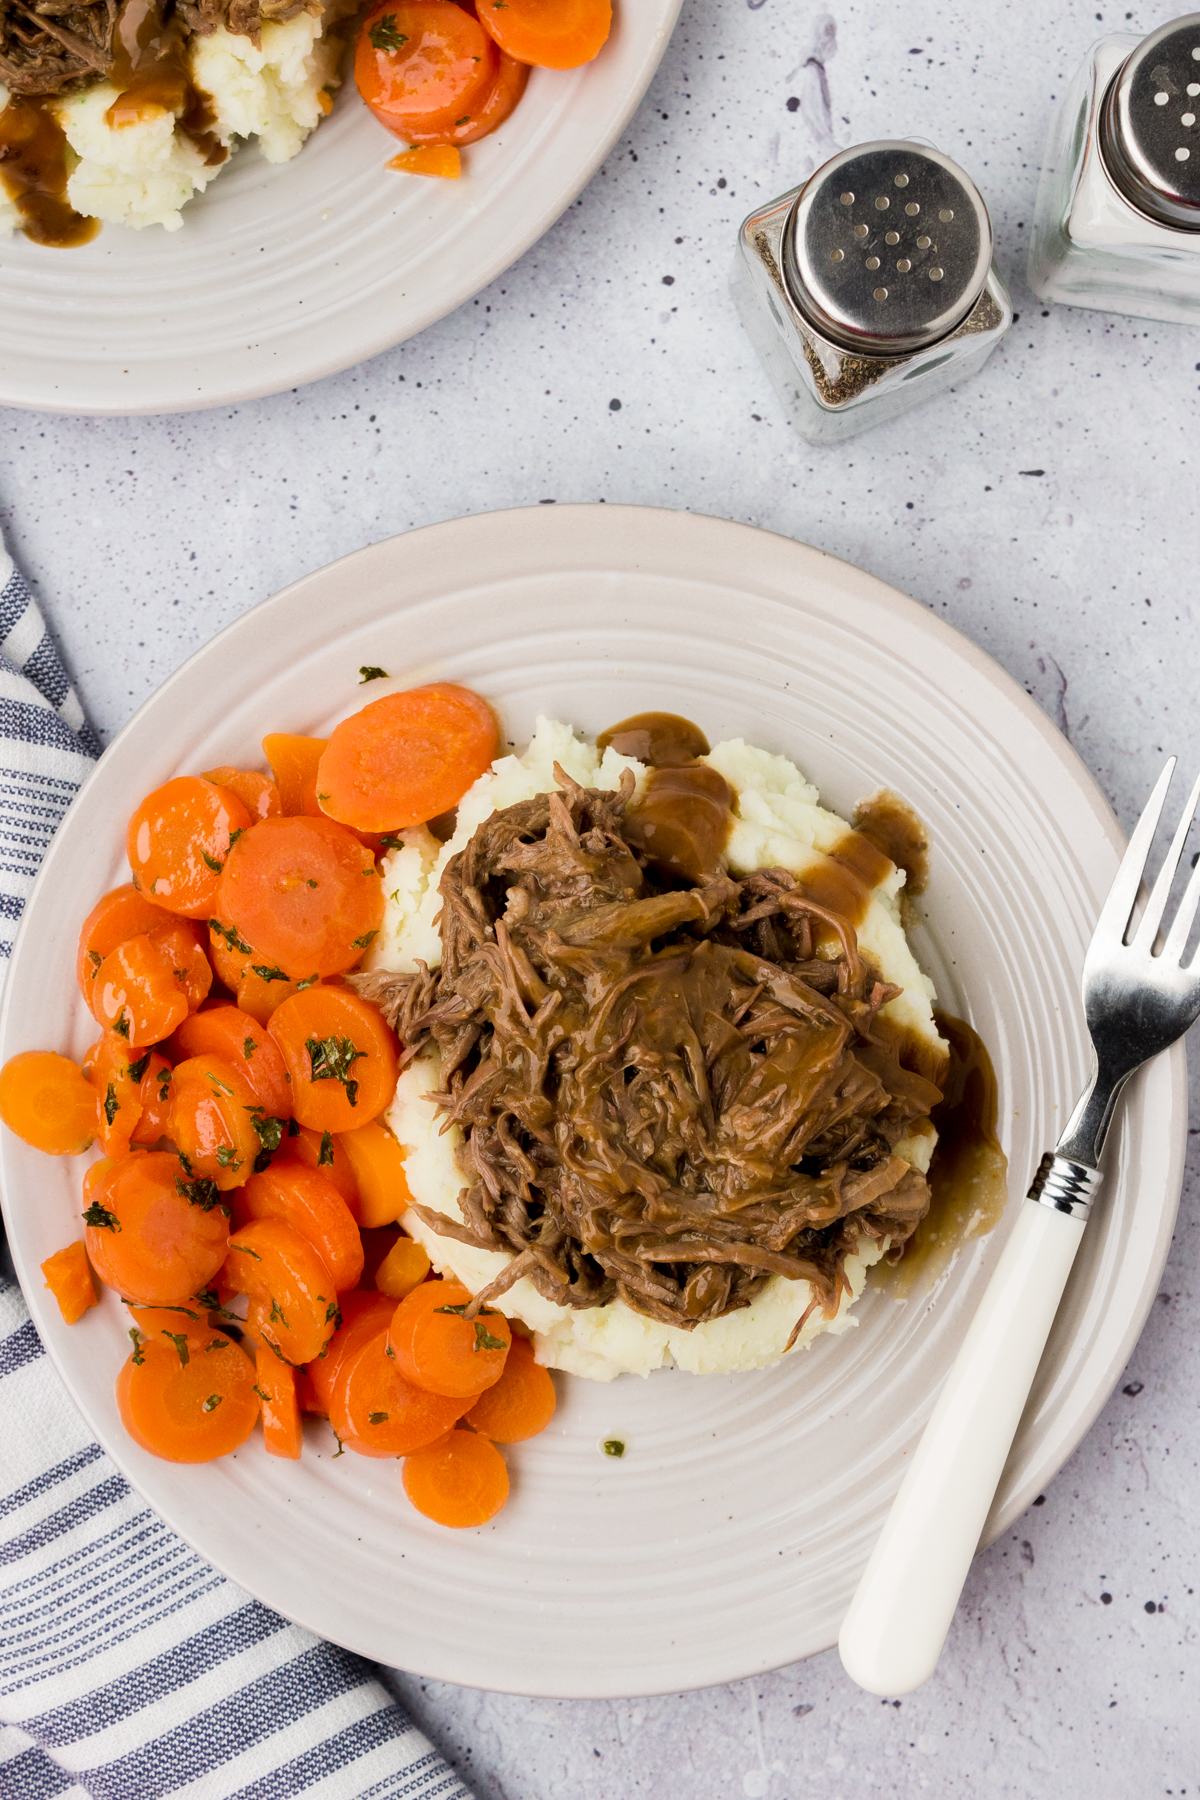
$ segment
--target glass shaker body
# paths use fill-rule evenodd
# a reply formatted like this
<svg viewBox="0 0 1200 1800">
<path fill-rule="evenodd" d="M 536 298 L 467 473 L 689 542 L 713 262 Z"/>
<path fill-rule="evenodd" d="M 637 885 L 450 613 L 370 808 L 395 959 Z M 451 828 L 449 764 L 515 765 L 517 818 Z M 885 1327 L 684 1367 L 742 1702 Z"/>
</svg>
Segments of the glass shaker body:
<svg viewBox="0 0 1200 1800">
<path fill-rule="evenodd" d="M 1171 322 L 1200 324 L 1200 232 L 1159 222 L 1138 207 L 1118 188 L 1106 164 L 1101 143 L 1101 117 L 1109 91 L 1133 51 L 1145 41 L 1136 34 L 1118 33 L 1097 41 L 1065 92 L 1053 124 L 1039 186 L 1028 261 L 1028 285 L 1044 300 Z M 1200 113 L 1200 97 L 1186 98 L 1186 94 L 1170 97 L 1181 109 L 1193 104 Z M 1200 59 L 1195 61 L 1195 85 L 1200 96 Z M 1194 153 L 1200 157 L 1200 131 Z"/>
<path fill-rule="evenodd" d="M 980 368 L 1012 323 L 1011 299 L 990 257 L 991 238 L 985 210 L 971 188 L 987 231 L 975 297 L 968 296 L 967 314 L 933 341 L 881 354 L 869 343 L 854 343 L 815 320 L 789 260 L 789 237 L 801 199 L 838 163 L 844 167 L 835 177 L 865 188 L 860 166 L 844 163 L 860 151 L 844 152 L 804 182 L 753 213 L 742 223 L 731 281 L 732 294 L 748 334 L 797 433 L 813 445 L 836 443 L 911 409 L 969 377 Z M 919 212 L 915 203 L 904 206 L 905 194 L 921 190 L 914 186 L 895 195 L 896 207 L 876 225 L 860 224 L 862 252 L 880 251 L 866 264 L 900 291 L 895 269 L 941 281 L 942 270 L 920 259 L 938 256 L 938 242 L 914 234 L 926 221 L 954 215 L 929 213 L 905 222 L 904 212 Z M 884 245 L 883 224 L 908 225 L 921 251 L 887 233 L 887 242 L 913 259 L 899 263 Z M 931 152 L 911 140 L 898 144 L 862 146 L 860 152 L 907 151 L 928 164 Z M 932 156 L 952 171 L 955 167 L 933 151 Z M 852 251 L 828 253 L 840 262 Z"/>
</svg>

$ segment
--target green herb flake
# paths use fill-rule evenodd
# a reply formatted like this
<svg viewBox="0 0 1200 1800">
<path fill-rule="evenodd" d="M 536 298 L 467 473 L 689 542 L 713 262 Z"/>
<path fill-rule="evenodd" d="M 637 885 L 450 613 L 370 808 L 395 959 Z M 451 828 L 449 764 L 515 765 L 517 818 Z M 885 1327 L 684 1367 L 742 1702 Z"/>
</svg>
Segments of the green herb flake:
<svg viewBox="0 0 1200 1800">
<path fill-rule="evenodd" d="M 104 1207 L 97 1201 L 93 1201 L 82 1215 L 86 1226 L 118 1232 L 122 1231 L 122 1225 L 116 1215 Z"/>
<path fill-rule="evenodd" d="M 326 1322 L 333 1322 L 335 1330 L 339 1329 L 342 1322 L 341 1312 L 336 1299 L 328 1302 L 325 1318 Z"/>
<path fill-rule="evenodd" d="M 476 1319 L 474 1322 L 475 1342 L 473 1347 L 476 1354 L 481 1350 L 503 1350 L 507 1348 L 506 1341 L 488 1332 L 481 1319 Z"/>
<path fill-rule="evenodd" d="M 352 947 L 357 949 L 364 950 L 369 946 L 375 936 L 378 935 L 378 929 L 374 929 L 365 933 L 358 938 L 352 941 Z"/>
<path fill-rule="evenodd" d="M 132 1360 L 135 1366 L 142 1366 L 145 1361 L 144 1353 L 141 1348 L 143 1337 L 142 1333 L 135 1327 L 129 1329 L 128 1335 L 132 1343 Z"/>
<path fill-rule="evenodd" d="M 222 1396 L 218 1394 L 212 1394 L 204 1401 L 202 1409 L 206 1414 L 212 1413 L 222 1402 Z"/>
<path fill-rule="evenodd" d="M 209 918 L 208 923 L 210 932 L 223 939 L 231 952 L 237 952 L 243 954 L 252 954 L 252 947 L 241 938 L 234 926 L 227 926 L 215 918 Z"/>
<path fill-rule="evenodd" d="M 88 950 L 88 956 L 94 969 L 98 969 L 103 959 L 97 951 L 93 950 Z"/>
<path fill-rule="evenodd" d="M 116 1114 L 121 1108 L 116 1098 L 115 1085 L 111 1081 L 107 1086 L 106 1092 L 102 1107 L 108 1126 L 112 1127 Z"/>
<path fill-rule="evenodd" d="M 111 1028 L 116 1034 L 128 1041 L 130 1034 L 130 1023 L 124 1009 Z"/>
<path fill-rule="evenodd" d="M 298 982 L 296 985 L 298 992 L 303 991 L 316 984 L 320 979 L 319 975 L 315 974 Z M 288 1076 L 289 1081 L 291 1076 Z"/>
<path fill-rule="evenodd" d="M 343 1441 L 334 1427 L 334 1435 L 339 1448 L 335 1451 L 333 1460 L 345 1453 L 345 1447 Z"/>
<path fill-rule="evenodd" d="M 207 851 L 201 850 L 202 859 L 206 865 L 213 873 L 220 874 L 223 872 L 224 862 L 212 857 Z"/>
<path fill-rule="evenodd" d="M 335 1159 L 333 1139 L 332 1133 L 327 1130 L 322 1133 L 317 1162 L 317 1166 L 333 1166 Z"/>
<path fill-rule="evenodd" d="M 379 836 L 382 847 L 388 850 L 398 850 L 404 848 L 404 839 L 396 834 L 386 833 Z"/>
<path fill-rule="evenodd" d="M 160 1104 L 165 1104 L 169 1097 L 172 1074 L 173 1072 L 168 1068 L 160 1072 L 158 1099 Z"/>
<path fill-rule="evenodd" d="M 252 1392 L 258 1396 L 263 1403 L 267 1404 L 271 1404 L 271 1396 L 260 1386 L 257 1383 L 252 1385 Z"/>
<path fill-rule="evenodd" d="M 309 1057 L 312 1081 L 335 1080 L 344 1086 L 349 1104 L 353 1107 L 356 1103 L 358 1083 L 350 1074 L 353 1063 L 367 1054 L 356 1048 L 352 1040 L 331 1036 L 325 1039 L 307 1038 L 305 1047 Z"/>
<path fill-rule="evenodd" d="M 228 844 L 228 848 L 231 849 L 241 836 L 244 836 L 247 828 L 236 828 L 230 835 Z"/>
<path fill-rule="evenodd" d="M 282 1118 L 267 1114 L 261 1106 L 246 1108 L 249 1113 L 263 1153 L 271 1154 L 279 1149 L 282 1142 L 286 1122 Z"/>
<path fill-rule="evenodd" d="M 176 1193 L 205 1212 L 209 1212 L 219 1205 L 223 1204 L 221 1194 L 216 1185 L 210 1178 L 193 1176 L 189 1172 L 188 1176 L 177 1176 L 175 1182 Z"/>
<path fill-rule="evenodd" d="M 128 1074 L 133 1081 L 140 1084 L 146 1074 L 153 1052 L 148 1050 L 136 1062 L 128 1064 Z"/>
<path fill-rule="evenodd" d="M 238 1252 L 249 1255 L 255 1260 L 261 1262 L 261 1255 L 248 1246 L 241 1244 L 230 1243 L 229 1248 Z"/>
<path fill-rule="evenodd" d="M 237 1158 L 235 1150 L 231 1145 L 220 1145 L 216 1151 L 216 1158 L 219 1166 L 236 1172 L 242 1165 L 241 1159 Z"/>
<path fill-rule="evenodd" d="M 619 1458 L 624 1457 L 626 1446 L 624 1441 L 616 1438 L 610 1438 L 602 1441 L 601 1448 L 603 1454 L 610 1457 Z"/>
<path fill-rule="evenodd" d="M 253 1038 L 248 1036 L 244 1041 L 243 1052 L 245 1060 L 250 1061 L 257 1047 L 257 1043 Z"/>
<path fill-rule="evenodd" d="M 271 1308 L 269 1316 L 269 1322 L 273 1323 L 277 1322 L 282 1324 L 285 1329 L 290 1329 L 286 1316 L 276 1298 L 271 1296 Z"/>
<path fill-rule="evenodd" d="M 312 878 L 307 878 L 306 884 L 309 888 L 316 889 L 319 885 L 316 879 Z"/>
<path fill-rule="evenodd" d="M 251 965 L 252 971 L 266 982 L 279 981 L 287 982 L 289 978 L 283 970 L 277 967 L 262 965 Z"/>
<path fill-rule="evenodd" d="M 216 1091 L 227 1096 L 232 1097 L 233 1091 L 228 1085 L 219 1080 L 219 1078 L 210 1071 L 206 1071 L 207 1078 Z"/>
<path fill-rule="evenodd" d="M 370 1425 L 378 1425 L 387 1421 L 389 1416 L 386 1411 L 377 1411 L 369 1413 L 368 1417 Z"/>
<path fill-rule="evenodd" d="M 209 1286 L 198 1292 L 194 1297 L 196 1305 L 203 1310 L 216 1310 L 219 1306 L 219 1299 L 215 1286 Z"/>
<path fill-rule="evenodd" d="M 379 666 L 363 665 L 360 669 L 360 685 L 379 679 L 389 679 L 388 672 Z M 395 23 L 395 15 L 388 15 L 387 19 L 381 22 L 382 26 L 390 23 L 394 29 Z M 390 48 L 399 46 L 384 46 L 376 43 L 374 30 L 371 34 L 371 38 L 376 48 Z"/>
<path fill-rule="evenodd" d="M 455 127 L 461 127 L 471 122 L 471 115 L 465 115 L 455 121 Z"/>
<path fill-rule="evenodd" d="M 181 1365 L 186 1366 L 189 1361 L 189 1350 L 186 1334 L 177 1334 L 164 1330 L 162 1334 L 174 1343 Z"/>
</svg>

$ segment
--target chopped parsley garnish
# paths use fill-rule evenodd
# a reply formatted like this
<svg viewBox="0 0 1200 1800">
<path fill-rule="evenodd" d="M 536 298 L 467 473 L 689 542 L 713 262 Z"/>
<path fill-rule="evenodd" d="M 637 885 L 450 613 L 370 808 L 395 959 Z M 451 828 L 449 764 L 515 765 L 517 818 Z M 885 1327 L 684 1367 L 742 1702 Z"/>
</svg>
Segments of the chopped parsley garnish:
<svg viewBox="0 0 1200 1800">
<path fill-rule="evenodd" d="M 332 1166 L 335 1160 L 333 1138 L 332 1133 L 327 1130 L 322 1133 L 317 1162 L 317 1166 Z"/>
<path fill-rule="evenodd" d="M 388 672 L 379 666 L 363 665 L 360 669 L 360 685 L 379 679 L 388 679 Z M 381 45 L 376 41 L 375 32 L 380 29 L 389 25 L 394 29 L 395 25 L 395 15 L 388 15 L 370 34 L 372 43 L 378 48 L 398 48 L 400 45 Z"/>
<path fill-rule="evenodd" d="M 213 1412 L 221 1404 L 223 1396 L 216 1394 L 212 1394 L 204 1401 L 202 1410 L 207 1414 Z"/>
<path fill-rule="evenodd" d="M 99 953 L 93 949 L 88 951 L 88 957 L 92 964 L 94 969 L 98 969 L 103 959 Z"/>
<path fill-rule="evenodd" d="M 256 1383 L 252 1387 L 252 1392 L 256 1394 L 264 1403 L 270 1403 L 271 1397 L 263 1388 Z"/>
<path fill-rule="evenodd" d="M 204 1310 L 216 1310 L 219 1306 L 219 1297 L 213 1285 L 199 1291 L 194 1297 L 197 1306 Z"/>
<path fill-rule="evenodd" d="M 319 975 L 315 974 L 296 983 L 297 991 L 302 991 L 316 984 L 319 980 Z"/>
<path fill-rule="evenodd" d="M 230 834 L 228 847 L 231 849 L 240 837 L 245 834 L 246 828 L 237 828 Z"/>
<path fill-rule="evenodd" d="M 282 1324 L 285 1329 L 290 1329 L 287 1319 L 276 1298 L 271 1296 L 271 1308 L 269 1316 L 269 1322 Z"/>
<path fill-rule="evenodd" d="M 611 1438 L 602 1441 L 601 1448 L 604 1455 L 620 1459 L 625 1453 L 625 1444 L 621 1439 Z"/>
<path fill-rule="evenodd" d="M 328 1302 L 325 1318 L 326 1322 L 334 1322 L 335 1330 L 341 1327 L 341 1313 L 336 1299 Z"/>
<path fill-rule="evenodd" d="M 394 834 L 386 833 L 380 835 L 380 842 L 383 848 L 390 850 L 398 850 L 404 848 L 404 839 Z"/>
<path fill-rule="evenodd" d="M 144 1353 L 141 1348 L 142 1336 L 140 1331 L 135 1327 L 129 1329 L 128 1334 L 133 1346 L 132 1353 L 132 1359 L 135 1366 L 141 1366 L 145 1361 Z"/>
<path fill-rule="evenodd" d="M 210 918 L 208 922 L 210 931 L 223 939 L 230 951 L 245 954 L 252 954 L 252 947 L 241 938 L 234 926 L 227 926 L 214 918 Z"/>
<path fill-rule="evenodd" d="M 261 1255 L 251 1248 L 242 1244 L 230 1244 L 229 1248 L 250 1256 L 255 1260 L 261 1262 Z"/>
<path fill-rule="evenodd" d="M 333 1460 L 345 1453 L 345 1447 L 342 1440 L 334 1427 L 334 1435 L 339 1448 L 335 1451 Z"/>
<path fill-rule="evenodd" d="M 116 1114 L 121 1108 L 116 1098 L 115 1085 L 111 1081 L 107 1086 L 105 1097 L 102 1106 L 107 1124 L 111 1129 Z"/>
<path fill-rule="evenodd" d="M 249 1061 L 252 1057 L 254 1052 L 257 1047 L 256 1041 L 251 1037 L 247 1037 L 244 1041 L 243 1053 L 245 1060 Z"/>
<path fill-rule="evenodd" d="M 140 1083 L 144 1077 L 150 1062 L 152 1051 L 148 1050 L 134 1063 L 128 1063 L 128 1073 L 133 1081 Z"/>
<path fill-rule="evenodd" d="M 164 1330 L 162 1334 L 174 1343 L 182 1366 L 186 1366 L 189 1361 L 189 1349 L 186 1334 L 176 1334 Z"/>
<path fill-rule="evenodd" d="M 353 1063 L 367 1054 L 356 1048 L 352 1040 L 331 1036 L 325 1039 L 307 1038 L 305 1047 L 309 1056 L 312 1081 L 335 1080 L 344 1086 L 349 1104 L 355 1106 L 359 1082 L 350 1075 Z"/>
<path fill-rule="evenodd" d="M 482 1315 L 473 1320 L 475 1336 L 474 1352 L 507 1348 L 505 1341 L 488 1332 L 482 1321 L 482 1316 L 498 1316 L 496 1309 L 483 1308 Z M 434 1310 L 441 1313 L 464 1316 L 470 1302 L 459 1305 L 438 1307 Z"/>
<path fill-rule="evenodd" d="M 214 1181 L 206 1177 L 199 1177 L 190 1174 L 176 1177 L 175 1184 L 176 1192 L 191 1204 L 197 1206 L 204 1212 L 209 1212 L 222 1203 L 221 1195 Z"/>
<path fill-rule="evenodd" d="M 164 1104 L 169 1096 L 171 1080 L 173 1071 L 168 1067 L 159 1072 L 159 1089 L 158 1098 L 160 1104 Z"/>
<path fill-rule="evenodd" d="M 358 938 L 352 941 L 352 947 L 364 950 L 368 947 L 375 936 L 379 934 L 377 928 L 365 933 Z"/>
<path fill-rule="evenodd" d="M 386 1411 L 369 1412 L 368 1418 L 371 1425 L 378 1425 L 387 1421 L 389 1416 Z"/>
<path fill-rule="evenodd" d="M 211 1070 L 206 1072 L 207 1078 L 216 1091 L 227 1096 L 232 1096 L 233 1090 L 226 1084 L 224 1084 Z"/>
<path fill-rule="evenodd" d="M 241 1159 L 237 1158 L 234 1147 L 227 1145 L 219 1145 L 216 1151 L 216 1158 L 219 1166 L 223 1168 L 231 1168 L 236 1172 L 242 1166 Z"/>
<path fill-rule="evenodd" d="M 82 1215 L 86 1226 L 120 1232 L 123 1227 L 116 1215 L 101 1205 L 99 1201 L 93 1201 Z"/>
<path fill-rule="evenodd" d="M 124 1009 L 121 1014 L 113 1024 L 112 1029 L 115 1033 L 128 1041 L 130 1033 L 130 1023 Z"/>
<path fill-rule="evenodd" d="M 209 869 L 216 874 L 222 873 L 224 866 L 224 862 L 212 857 L 207 851 L 201 850 L 202 859 Z"/>
<path fill-rule="evenodd" d="M 279 981 L 287 982 L 289 978 L 283 970 L 277 967 L 262 965 L 251 965 L 252 971 L 266 982 Z"/>
<path fill-rule="evenodd" d="M 254 1172 L 259 1173 L 269 1166 L 272 1156 L 280 1147 L 284 1133 L 285 1121 L 278 1117 L 266 1114 L 262 1107 L 256 1106 L 247 1109 L 250 1113 L 252 1123 L 261 1147 L 254 1161 Z"/>
</svg>

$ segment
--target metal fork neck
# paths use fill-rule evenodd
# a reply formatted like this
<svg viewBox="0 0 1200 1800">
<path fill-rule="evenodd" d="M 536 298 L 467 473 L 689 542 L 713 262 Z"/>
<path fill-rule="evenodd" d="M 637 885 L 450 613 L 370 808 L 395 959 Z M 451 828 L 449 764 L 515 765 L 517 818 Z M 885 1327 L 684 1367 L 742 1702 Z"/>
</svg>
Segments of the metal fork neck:
<svg viewBox="0 0 1200 1800">
<path fill-rule="evenodd" d="M 1115 1111 L 1116 1103 L 1128 1077 L 1128 1070 L 1116 1075 L 1097 1064 L 1087 1087 L 1066 1126 L 1055 1151 L 1044 1156 L 1028 1193 L 1029 1200 L 1085 1222 L 1103 1177 L 1098 1166 L 1103 1145 Z"/>
</svg>

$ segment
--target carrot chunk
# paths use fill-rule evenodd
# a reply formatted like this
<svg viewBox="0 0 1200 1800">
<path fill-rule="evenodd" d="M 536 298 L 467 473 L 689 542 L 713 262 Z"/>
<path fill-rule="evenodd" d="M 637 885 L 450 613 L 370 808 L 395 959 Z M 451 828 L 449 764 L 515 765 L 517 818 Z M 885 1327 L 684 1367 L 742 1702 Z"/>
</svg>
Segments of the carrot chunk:
<svg viewBox="0 0 1200 1800">
<path fill-rule="evenodd" d="M 225 788 L 236 796 L 246 808 L 254 822 L 264 818 L 278 816 L 283 812 L 280 792 L 276 782 L 261 772 L 240 770 L 232 766 L 223 766 L 205 773 L 203 778 Z"/>
<path fill-rule="evenodd" d="M 213 912 L 219 879 L 234 834 L 250 829 L 251 815 L 234 793 L 200 777 L 177 777 L 151 793 L 134 812 L 127 831 L 127 852 L 137 888 L 159 905 L 190 918 L 205 919 Z"/>
<path fill-rule="evenodd" d="M 487 702 L 471 691 L 453 683 L 441 683 L 379 698 L 335 728 L 319 766 L 318 795 L 328 816 L 366 831 L 393 832 L 433 818 L 455 806 L 475 780 L 489 767 L 499 749 L 496 720 Z"/>
<path fill-rule="evenodd" d="M 318 1357 L 305 1366 L 312 1392 L 313 1410 L 329 1415 L 333 1385 L 344 1360 L 358 1351 L 364 1344 L 387 1329 L 395 1304 L 382 1294 L 365 1290 L 353 1290 L 340 1297 L 339 1307 L 342 1321 Z"/>
<path fill-rule="evenodd" d="M 363 1250 L 360 1235 L 353 1217 L 337 1189 L 321 1173 L 298 1164 L 282 1164 L 253 1175 L 243 1190 L 242 1202 L 247 1218 L 277 1218 L 294 1227 L 317 1251 L 329 1270 L 336 1293 L 355 1288 L 363 1269 Z"/>
<path fill-rule="evenodd" d="M 186 1176 L 177 1157 L 166 1152 L 138 1151 L 117 1159 L 91 1188 L 85 1218 L 87 1253 L 99 1278 L 125 1296 L 152 1306 L 184 1304 L 213 1280 L 225 1260 L 228 1238 L 228 1219 L 213 1183 Z"/>
<path fill-rule="evenodd" d="M 173 1046 L 179 1059 L 212 1054 L 234 1065 L 244 1080 L 265 1117 L 286 1121 L 292 1114 L 291 1092 L 285 1064 L 275 1042 L 253 1017 L 233 1005 L 220 1004 L 190 1015 L 174 1033 Z"/>
<path fill-rule="evenodd" d="M 217 913 L 234 927 L 241 942 L 255 947 L 247 967 L 265 969 L 264 979 L 301 979 L 338 974 L 357 963 L 382 923 L 384 895 L 373 857 L 347 828 L 330 819 L 288 817 L 265 820 L 246 833 L 230 851 L 221 880 Z"/>
<path fill-rule="evenodd" d="M 479 21 L 498 46 L 520 62 L 556 69 L 574 68 L 595 58 L 610 34 L 612 18 L 611 0 L 476 0 Z"/>
<path fill-rule="evenodd" d="M 391 159 L 386 166 L 418 174 L 457 177 L 461 170 L 461 156 L 452 153 L 455 146 L 462 147 L 475 143 L 497 129 L 511 114 L 524 92 L 529 76 L 529 67 L 501 52 L 495 78 L 484 96 L 456 120 L 448 131 L 429 132 L 412 123 L 406 125 L 404 133 L 414 148 Z"/>
<path fill-rule="evenodd" d="M 269 1454 L 294 1460 L 301 1457 L 303 1437 L 297 1386 L 297 1372 L 265 1348 L 256 1350 L 256 1381 L 261 1408 L 264 1446 Z"/>
<path fill-rule="evenodd" d="M 354 63 L 355 81 L 368 108 L 386 128 L 405 138 L 415 129 L 425 132 L 450 132 L 457 120 L 484 98 L 495 78 L 498 62 L 496 47 L 470 12 L 445 0 L 382 0 L 366 14 L 357 38 Z"/>
<path fill-rule="evenodd" d="M 388 1353 L 387 1329 L 377 1331 L 355 1354 L 344 1359 L 331 1389 L 330 1420 L 342 1441 L 349 1447 L 365 1455 L 379 1457 L 404 1456 L 443 1435 L 465 1411 L 467 1402 L 460 1398 L 438 1396 L 420 1388 L 405 1379 Z"/>
<path fill-rule="evenodd" d="M 92 1008 L 91 990 L 95 975 L 104 959 L 120 944 L 128 939 L 151 931 L 167 922 L 170 915 L 147 899 L 129 882 L 104 895 L 88 915 L 81 928 L 76 965 L 77 979 L 85 1001 Z"/>
<path fill-rule="evenodd" d="M 447 1280 L 421 1284 L 400 1301 L 388 1332 L 398 1371 L 414 1384 L 436 1394 L 471 1399 L 499 1380 L 504 1368 L 512 1336 L 508 1320 L 497 1310 L 485 1307 L 470 1321 L 464 1315 L 472 1297 L 467 1288 Z"/>
<path fill-rule="evenodd" d="M 269 1030 L 280 1049 L 290 1075 L 296 1119 L 315 1131 L 342 1133 L 373 1120 L 392 1102 L 398 1071 L 396 1040 L 378 1008 L 345 987 L 317 986 L 286 1000 L 271 1016 Z"/>
<path fill-rule="evenodd" d="M 217 1056 L 205 1055 L 187 1059 L 177 1065 L 173 1073 L 170 1135 L 193 1174 L 224 1190 L 239 1186 L 249 1178 L 262 1146 L 256 1125 L 265 1116 L 238 1065 Z"/>
<path fill-rule="evenodd" d="M 263 739 L 263 751 L 270 765 L 279 792 L 282 811 L 285 816 L 317 815 L 320 810 L 315 797 L 317 768 L 327 740 L 284 733 L 272 733 Z"/>
<path fill-rule="evenodd" d="M 99 1123 L 97 1095 L 76 1063 L 53 1052 L 28 1051 L 11 1057 L 0 1072 L 0 1118 L 18 1137 L 35 1148 L 52 1155 L 76 1155 L 87 1149 L 97 1134 Z"/>
<path fill-rule="evenodd" d="M 461 175 L 461 154 L 456 147 L 437 144 L 425 146 L 415 146 L 394 156 L 387 161 L 385 168 L 412 174 L 445 179 L 459 179 Z"/>
<path fill-rule="evenodd" d="M 403 1299 L 426 1280 L 431 1266 L 429 1256 L 422 1246 L 410 1238 L 400 1236 L 376 1271 L 375 1284 L 380 1292 L 398 1301 Z"/>
<path fill-rule="evenodd" d="M 406 1153 L 388 1129 L 376 1120 L 355 1130 L 342 1132 L 335 1141 L 353 1171 L 359 1200 L 358 1215 L 360 1225 L 367 1230 L 396 1221 L 412 1203 L 404 1169 Z"/>
<path fill-rule="evenodd" d="M 500 1511 L 509 1495 L 509 1477 L 503 1457 L 491 1442 L 471 1431 L 459 1429 L 405 1459 L 402 1479 L 409 1500 L 421 1514 L 442 1525 L 458 1529 L 482 1526 Z"/>
<path fill-rule="evenodd" d="M 487 1437 L 506 1444 L 523 1441 L 540 1433 L 550 1422 L 556 1407 L 556 1390 L 548 1370 L 536 1362 L 532 1346 L 527 1340 L 514 1335 L 504 1369 L 498 1381 L 481 1394 L 466 1416 L 467 1423 Z"/>
<path fill-rule="evenodd" d="M 137 1092 L 139 1114 L 131 1135 L 130 1143 L 149 1148 L 154 1147 L 168 1132 L 171 1120 L 173 1071 L 170 1063 L 157 1051 L 144 1052 L 127 1065 L 132 1079 L 141 1071 Z"/>
<path fill-rule="evenodd" d="M 232 1288 L 251 1297 L 246 1326 L 250 1335 L 293 1365 L 305 1364 L 317 1357 L 337 1326 L 338 1308 L 332 1276 L 317 1249 L 292 1226 L 274 1217 L 255 1218 L 229 1238 L 223 1276 Z"/>
<path fill-rule="evenodd" d="M 165 1060 L 149 1050 L 135 1051 L 123 1036 L 107 1030 L 88 1048 L 82 1070 L 98 1100 L 97 1133 L 106 1157 L 122 1156 L 129 1148 L 135 1133 L 140 1133 L 145 1107 L 144 1091 L 149 1083 L 155 1118 L 161 1119 L 164 1108 L 159 1103 L 165 1087 L 169 1107 L 169 1067 L 165 1076 L 158 1070 L 157 1086 L 149 1079 L 156 1060 L 161 1065 Z"/>
<path fill-rule="evenodd" d="M 336 1135 L 328 1131 L 315 1131 L 292 1119 L 282 1143 L 277 1160 L 280 1164 L 295 1162 L 316 1170 L 333 1183 L 357 1222 L 361 1225 L 359 1188 L 354 1169 L 344 1148 L 345 1134 Z"/>
<path fill-rule="evenodd" d="M 46 1285 L 54 1295 L 65 1323 L 69 1325 L 77 1322 L 87 1310 L 98 1303 L 98 1295 L 84 1243 L 80 1240 L 66 1246 L 40 1264 Z"/>
<path fill-rule="evenodd" d="M 205 1462 L 235 1450 L 248 1438 L 260 1413 L 254 1366 L 233 1339 L 207 1328 L 187 1327 L 173 1343 L 154 1338 L 137 1342 L 117 1379 L 117 1400 L 122 1419 L 131 1436 L 147 1451 L 166 1460 L 183 1463 Z"/>
</svg>

